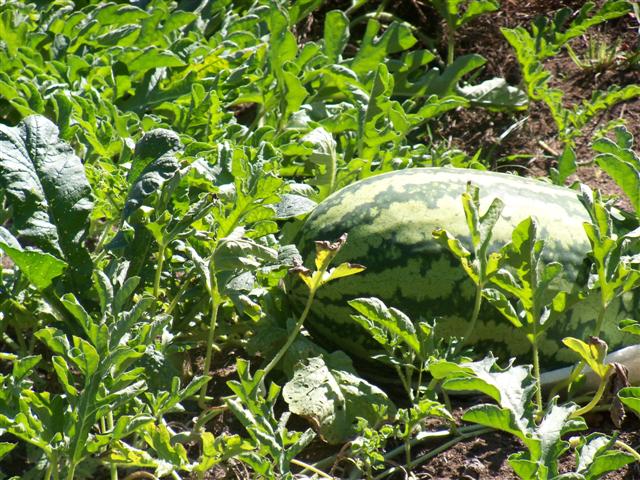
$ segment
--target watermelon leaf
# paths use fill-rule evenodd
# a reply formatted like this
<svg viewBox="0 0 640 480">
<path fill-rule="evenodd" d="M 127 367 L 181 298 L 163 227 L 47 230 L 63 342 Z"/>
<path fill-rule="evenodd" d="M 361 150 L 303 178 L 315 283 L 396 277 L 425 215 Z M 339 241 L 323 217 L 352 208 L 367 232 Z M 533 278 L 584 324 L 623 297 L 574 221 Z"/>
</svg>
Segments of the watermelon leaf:
<svg viewBox="0 0 640 480">
<path fill-rule="evenodd" d="M 476 287 L 474 307 L 468 327 L 461 340 L 456 346 L 455 353 L 459 353 L 464 344 L 472 335 L 479 314 L 485 287 L 490 279 L 498 272 L 502 261 L 502 253 L 488 252 L 491 241 L 493 229 L 501 214 L 505 204 L 498 198 L 494 198 L 484 214 L 480 214 L 480 201 L 479 188 L 469 181 L 462 195 L 462 203 L 464 214 L 471 240 L 473 255 L 464 247 L 460 241 L 441 228 L 436 229 L 431 233 L 435 240 L 450 251 L 460 262 L 463 268 Z M 489 293 L 487 298 L 497 298 L 497 294 Z M 504 309 L 504 298 L 501 305 Z"/>
<path fill-rule="evenodd" d="M 610 437 L 596 433 L 589 435 L 570 439 L 570 443 L 575 443 L 577 460 L 576 473 L 583 475 L 588 480 L 594 480 L 609 472 L 617 470 L 628 464 L 636 460 L 633 455 L 619 450 L 615 450 L 617 435 Z"/>
<path fill-rule="evenodd" d="M 604 364 L 607 353 L 607 344 L 596 337 L 591 337 L 591 340 L 587 343 L 575 338 L 570 337 L 563 339 L 563 343 L 573 351 L 579 355 L 582 361 L 583 361 L 603 380 L 613 368 L 613 366 Z"/>
<path fill-rule="evenodd" d="M 89 284 L 93 265 L 84 243 L 88 233 L 90 214 L 93 208 L 92 192 L 81 161 L 70 146 L 58 137 L 58 128 L 44 116 L 34 115 L 26 118 L 14 128 L 0 124 L 0 189 L 4 191 L 6 200 L 12 211 L 12 230 L 17 237 L 62 260 L 70 266 L 68 272 L 73 288 L 83 292 Z"/>
<path fill-rule="evenodd" d="M 384 392 L 355 375 L 353 371 L 345 370 L 341 365 L 344 361 L 331 361 L 335 355 L 345 356 L 340 351 L 326 358 L 324 356 L 312 357 L 298 363 L 292 378 L 283 388 L 283 396 L 291 411 L 310 420 L 324 440 L 332 444 L 338 444 L 353 436 L 357 417 L 365 418 L 370 425 L 378 424 L 393 413 L 395 408 Z"/>
<path fill-rule="evenodd" d="M 497 404 L 483 404 L 470 407 L 463 415 L 462 419 L 507 432 L 519 438 L 524 444 L 527 451 L 516 453 L 509 457 L 509 463 L 522 479 L 531 479 L 554 478 L 558 473 L 559 458 L 569 447 L 569 443 L 562 439 L 566 433 L 587 428 L 585 422 L 580 418 L 574 418 L 578 406 L 571 403 L 561 406 L 556 405 L 554 400 L 540 416 L 531 400 L 534 392 L 537 388 L 537 381 L 531 374 L 530 367 L 516 366 L 501 370 L 495 368 L 495 359 L 486 357 L 483 361 L 456 365 L 445 362 L 437 362 L 429 368 L 435 378 L 444 379 L 443 388 L 454 391 L 479 391 L 488 395 L 495 400 Z"/>
<path fill-rule="evenodd" d="M 611 206 L 603 201 L 598 191 L 593 192 L 588 186 L 582 184 L 580 198 L 591 218 L 591 222 L 585 222 L 583 225 L 592 249 L 590 255 L 594 261 L 592 275 L 593 280 L 588 283 L 589 290 L 598 290 L 601 298 L 600 309 L 595 327 L 592 336 L 600 335 L 607 308 L 616 298 L 640 285 L 640 267 L 638 258 L 629 247 L 637 237 L 637 231 L 633 231 L 623 235 L 617 235 L 614 230 L 611 211 Z"/>
<path fill-rule="evenodd" d="M 363 326 L 370 322 L 374 325 L 379 327 L 391 337 L 384 343 L 392 347 L 397 347 L 401 345 L 401 342 L 412 349 L 416 354 L 420 354 L 420 343 L 414 326 L 410 319 L 402 312 L 392 307 L 387 307 L 379 298 L 358 298 L 348 302 L 350 306 L 359 312 L 361 316 L 353 315 L 352 317 Z M 365 318 L 361 321 L 357 318 L 362 316 Z"/>
<path fill-rule="evenodd" d="M 43 290 L 49 287 L 54 279 L 63 274 L 68 265 L 62 260 L 48 253 L 33 249 L 25 250 L 21 247 L 18 241 L 4 227 L 0 227 L 0 250 L 4 252 L 15 264 L 33 285 L 39 290 Z"/>
<path fill-rule="evenodd" d="M 599 153 L 595 158 L 596 163 L 606 172 L 611 176 L 629 198 L 636 214 L 640 215 L 640 157 L 633 149 L 634 140 L 630 132 L 624 126 L 615 128 L 615 141 L 604 137 L 596 140 L 591 147 Z"/>
</svg>

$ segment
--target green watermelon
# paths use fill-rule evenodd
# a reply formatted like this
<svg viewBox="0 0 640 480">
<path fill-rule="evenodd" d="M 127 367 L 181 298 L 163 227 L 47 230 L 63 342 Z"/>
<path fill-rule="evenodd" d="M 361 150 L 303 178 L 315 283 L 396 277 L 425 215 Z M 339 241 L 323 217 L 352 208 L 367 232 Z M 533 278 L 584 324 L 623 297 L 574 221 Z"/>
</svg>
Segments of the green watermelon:
<svg viewBox="0 0 640 480">
<path fill-rule="evenodd" d="M 507 174 L 450 168 L 417 168 L 383 174 L 354 183 L 335 193 L 319 204 L 305 221 L 298 244 L 306 266 L 313 267 L 314 240 L 335 240 L 345 232 L 349 239 L 334 261 L 335 265 L 345 261 L 366 265 L 363 273 L 331 282 L 319 290 L 306 324 L 316 339 L 325 345 L 339 348 L 356 357 L 370 358 L 377 348 L 369 334 L 351 319 L 354 310 L 347 304 L 348 300 L 359 297 L 378 297 L 391 307 L 398 308 L 415 320 L 437 321 L 437 335 L 445 337 L 460 335 L 465 332 L 472 310 L 475 288 L 455 258 L 432 239 L 432 231 L 438 227 L 445 228 L 471 248 L 461 200 L 468 181 L 480 188 L 481 212 L 485 211 L 493 198 L 498 197 L 506 204 L 502 216 L 494 228 L 491 250 L 497 250 L 510 240 L 513 228 L 526 217 L 535 217 L 539 224 L 539 237 L 545 240 L 545 262 L 557 261 L 563 263 L 566 282 L 562 288 L 575 288 L 584 275 L 589 244 L 582 224 L 590 218 L 573 190 Z M 472 338 L 466 340 L 480 356 L 489 352 L 503 360 L 515 357 L 522 362 L 531 362 L 531 347 L 525 336 L 485 302 Z M 551 325 L 540 343 L 541 364 L 545 370 L 574 363 L 577 357 L 560 343 L 567 336 L 585 338 L 593 332 L 599 298 L 594 295 L 573 308 L 563 319 Z M 633 311 L 632 304 L 638 299 L 626 298 L 615 303 L 608 312 L 601 336 L 610 344 L 610 350 L 631 343 L 631 337 L 617 330 L 617 321 L 626 312 Z M 291 294 L 294 304 L 302 305 L 308 292 L 301 281 L 292 285 Z"/>
</svg>

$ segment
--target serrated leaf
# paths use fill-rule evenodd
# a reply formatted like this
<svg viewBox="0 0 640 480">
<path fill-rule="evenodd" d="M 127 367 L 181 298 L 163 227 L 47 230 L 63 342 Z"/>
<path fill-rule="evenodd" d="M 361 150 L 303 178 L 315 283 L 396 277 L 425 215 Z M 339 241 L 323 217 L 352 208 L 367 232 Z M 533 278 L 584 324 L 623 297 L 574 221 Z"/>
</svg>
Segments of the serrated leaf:
<svg viewBox="0 0 640 480">
<path fill-rule="evenodd" d="M 387 307 L 382 300 L 375 298 L 358 298 L 348 302 L 350 306 L 372 322 L 391 334 L 398 337 L 415 352 L 420 353 L 420 343 L 413 324 L 409 318 L 402 312 L 392 307 Z"/>
<path fill-rule="evenodd" d="M 519 328 L 523 326 L 522 322 L 512 304 L 503 293 L 496 289 L 491 288 L 487 288 L 482 291 L 483 297 L 507 319 L 517 328 Z"/>
<path fill-rule="evenodd" d="M 376 37 L 381 28 L 381 24 L 375 19 L 369 19 L 361 42 L 361 46 L 351 64 L 351 69 L 360 76 L 365 76 L 379 68 L 390 55 L 410 48 L 418 41 L 412 34 L 408 25 L 401 23 L 395 21 L 388 25 L 382 35 Z"/>
<path fill-rule="evenodd" d="M 599 478 L 606 473 L 617 470 L 634 461 L 634 457 L 627 453 L 619 450 L 614 449 L 616 438 L 610 438 L 604 435 L 595 433 L 579 439 L 580 445 L 577 449 L 577 459 L 576 472 L 582 474 L 586 480 L 594 480 Z"/>
</svg>

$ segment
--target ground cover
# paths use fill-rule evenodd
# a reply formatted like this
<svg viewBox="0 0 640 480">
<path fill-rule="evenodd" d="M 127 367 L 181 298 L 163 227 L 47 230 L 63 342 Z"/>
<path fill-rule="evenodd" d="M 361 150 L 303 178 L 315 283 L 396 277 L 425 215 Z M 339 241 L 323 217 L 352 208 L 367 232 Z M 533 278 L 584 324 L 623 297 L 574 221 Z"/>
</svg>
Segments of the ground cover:
<svg viewBox="0 0 640 480">
<path fill-rule="evenodd" d="M 505 358 L 485 360 L 462 339 L 440 340 L 434 318 L 407 318 L 401 306 L 369 298 L 350 301 L 354 319 L 377 344 L 378 363 L 364 362 L 315 339 L 306 308 L 326 289 L 365 277 L 368 272 L 338 256 L 348 238 L 319 238 L 316 255 L 302 267 L 295 243 L 307 215 L 333 192 L 356 181 L 391 171 L 419 167 L 453 167 L 512 172 L 575 188 L 585 207 L 586 227 L 591 268 L 570 292 L 556 289 L 562 268 L 541 258 L 543 232 L 531 218 L 517 225 L 511 244 L 490 243 L 503 205 L 478 203 L 488 192 L 469 186 L 459 203 L 470 230 L 454 237 L 446 224 L 434 235 L 484 307 L 528 334 L 532 352 L 549 348 L 542 335 L 554 317 L 580 308 L 581 296 L 595 301 L 591 334 L 606 336 L 601 320 L 639 290 L 640 159 L 635 141 L 640 133 L 640 11 L 633 1 L 564 2 L 475 0 L 389 1 L 111 1 L 0 2 L 0 476 L 4 478 L 391 478 L 552 479 L 639 478 L 637 436 L 640 389 L 625 385 L 623 370 L 602 364 L 607 345 L 587 335 L 566 341 L 578 364 L 571 383 L 542 393 L 534 352 L 508 366 Z M 618 325 L 632 336 L 640 333 L 632 307 Z M 592 389 L 579 390 L 584 365 L 597 372 Z M 296 279 L 303 288 L 301 308 L 293 305 L 290 286 Z M 469 325 L 479 315 L 470 308 Z M 477 392 L 457 398 L 458 390 Z"/>
</svg>

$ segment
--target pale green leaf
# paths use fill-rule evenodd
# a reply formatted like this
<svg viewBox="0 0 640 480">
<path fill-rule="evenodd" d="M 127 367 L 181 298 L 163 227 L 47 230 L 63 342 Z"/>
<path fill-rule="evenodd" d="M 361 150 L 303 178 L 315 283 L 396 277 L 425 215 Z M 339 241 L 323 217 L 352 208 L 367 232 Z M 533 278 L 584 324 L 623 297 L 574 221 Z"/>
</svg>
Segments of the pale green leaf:
<svg viewBox="0 0 640 480">
<path fill-rule="evenodd" d="M 23 250 L 16 239 L 4 227 L 0 227 L 0 250 L 4 252 L 13 262 L 33 285 L 39 290 L 43 290 L 49 287 L 54 279 L 60 276 L 68 266 L 66 262 L 48 253 L 37 250 Z"/>
</svg>

